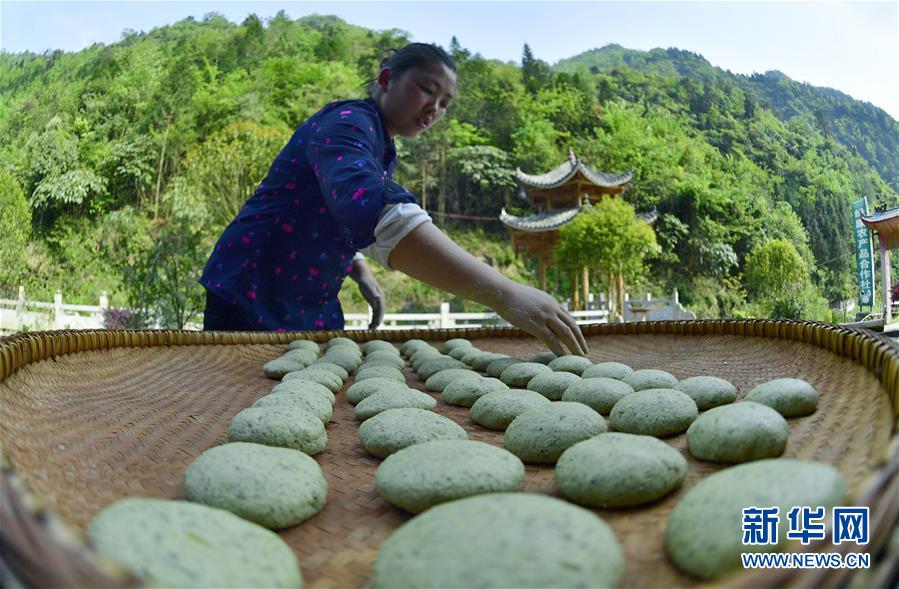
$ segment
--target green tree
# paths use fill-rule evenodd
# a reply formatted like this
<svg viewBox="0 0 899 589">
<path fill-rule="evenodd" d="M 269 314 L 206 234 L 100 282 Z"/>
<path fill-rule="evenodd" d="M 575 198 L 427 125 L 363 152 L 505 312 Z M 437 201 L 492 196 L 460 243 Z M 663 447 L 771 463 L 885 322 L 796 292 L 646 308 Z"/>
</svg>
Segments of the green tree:
<svg viewBox="0 0 899 589">
<path fill-rule="evenodd" d="M 802 312 L 802 295 L 809 285 L 810 280 L 809 271 L 803 259 L 793 244 L 781 239 L 770 239 L 757 246 L 748 258 L 746 264 L 745 281 L 751 297 L 762 304 L 773 314 L 791 318 L 800 316 Z"/>
<path fill-rule="evenodd" d="M 14 290 L 24 279 L 27 268 L 25 262 L 25 252 L 31 233 L 31 210 L 23 192 L 17 181 L 9 172 L 0 171 L 0 233 L 3 237 L 0 241 L 0 296 L 11 296 Z"/>
<path fill-rule="evenodd" d="M 251 121 L 243 121 L 229 125 L 189 152 L 186 156 L 183 175 L 174 179 L 164 199 L 176 217 L 192 220 L 195 227 L 213 227 L 219 230 L 233 219 L 264 177 L 269 167 L 289 136 L 289 130 L 282 127 L 263 126 Z"/>
<path fill-rule="evenodd" d="M 569 271 L 577 271 L 586 266 L 609 279 L 610 295 L 617 304 L 612 312 L 621 312 L 624 304 L 624 288 L 626 282 L 634 282 L 646 272 L 645 262 L 649 256 L 658 253 L 659 249 L 653 230 L 646 222 L 637 218 L 633 206 L 621 198 L 604 198 L 595 205 L 585 210 L 559 231 L 560 239 L 555 253 L 558 264 Z"/>
</svg>

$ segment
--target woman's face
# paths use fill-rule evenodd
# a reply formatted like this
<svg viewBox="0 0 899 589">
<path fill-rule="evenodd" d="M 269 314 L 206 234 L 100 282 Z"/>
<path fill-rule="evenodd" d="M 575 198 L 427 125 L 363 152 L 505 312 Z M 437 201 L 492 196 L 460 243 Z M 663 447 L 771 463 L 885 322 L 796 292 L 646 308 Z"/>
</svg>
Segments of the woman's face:
<svg viewBox="0 0 899 589">
<path fill-rule="evenodd" d="M 380 71 L 378 82 L 381 91 L 377 97 L 390 136 L 415 137 L 432 126 L 444 116 L 448 107 L 451 103 L 456 89 L 456 74 L 443 63 L 436 63 L 431 65 L 411 68 L 395 79 L 391 75 L 390 67 Z"/>
</svg>

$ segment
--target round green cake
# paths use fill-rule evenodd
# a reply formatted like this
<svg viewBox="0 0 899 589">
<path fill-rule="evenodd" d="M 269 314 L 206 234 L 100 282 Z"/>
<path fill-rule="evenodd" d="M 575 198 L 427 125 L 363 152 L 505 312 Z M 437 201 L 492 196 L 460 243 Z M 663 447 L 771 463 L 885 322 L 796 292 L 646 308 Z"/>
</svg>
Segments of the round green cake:
<svg viewBox="0 0 899 589">
<path fill-rule="evenodd" d="M 435 506 L 405 523 L 381 545 L 374 566 L 373 589 L 391 589 L 399 587 L 432 588 L 510 588 L 615 587 L 622 576 L 624 565 L 622 550 L 611 529 L 603 520 L 588 510 L 548 496 L 523 493 L 491 493 L 457 500 Z"/>
<path fill-rule="evenodd" d="M 278 535 L 263 527 L 243 519 L 227 511 L 185 501 L 142 498 L 127 498 L 106 507 L 91 519 L 87 533 L 93 547 L 97 553 L 120 563 L 149 586 L 184 588 L 220 587 L 225 588 L 267 587 L 289 589 L 301 589 L 303 585 L 300 568 L 293 551 Z"/>
<path fill-rule="evenodd" d="M 438 504 L 470 496 L 487 493 L 520 491 L 524 483 L 524 465 L 517 457 L 505 450 L 486 443 L 466 440 L 441 440 L 416 444 L 389 455 L 377 469 L 375 477 L 375 488 L 389 502 L 412 513 L 418 513 Z"/>
</svg>

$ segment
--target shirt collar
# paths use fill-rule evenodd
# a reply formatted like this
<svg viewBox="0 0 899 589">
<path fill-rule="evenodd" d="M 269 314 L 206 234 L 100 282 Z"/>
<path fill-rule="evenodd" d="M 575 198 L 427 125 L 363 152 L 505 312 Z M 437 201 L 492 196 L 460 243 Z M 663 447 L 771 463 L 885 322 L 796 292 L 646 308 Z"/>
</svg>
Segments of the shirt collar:
<svg viewBox="0 0 899 589">
<path fill-rule="evenodd" d="M 385 140 L 386 146 L 395 152 L 396 151 L 394 139 L 390 135 L 387 129 L 384 119 L 377 101 L 371 96 L 365 99 L 365 100 L 373 106 L 377 114 Z"/>
</svg>

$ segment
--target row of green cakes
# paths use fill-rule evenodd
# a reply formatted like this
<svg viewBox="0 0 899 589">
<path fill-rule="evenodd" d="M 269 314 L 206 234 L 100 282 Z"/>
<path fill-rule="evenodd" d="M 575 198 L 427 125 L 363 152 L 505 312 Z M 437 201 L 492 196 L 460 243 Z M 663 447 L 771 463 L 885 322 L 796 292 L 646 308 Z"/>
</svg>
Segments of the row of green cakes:
<svg viewBox="0 0 899 589">
<path fill-rule="evenodd" d="M 375 456 L 383 458 L 410 446 L 436 440 L 467 440 L 468 436 L 463 428 L 450 419 L 435 412 L 437 402 L 432 396 L 408 387 L 404 375 L 401 380 L 393 380 L 379 377 L 361 381 L 357 381 L 347 389 L 347 401 L 355 405 L 355 416 L 363 421 L 358 430 L 359 439 L 366 451 Z M 423 340 L 409 340 L 400 347 L 397 357 L 404 367 L 403 355 L 407 358 L 414 369 L 418 370 L 426 359 L 441 357 L 438 352 Z M 389 353 L 382 347 L 378 353 Z"/>
<path fill-rule="evenodd" d="M 330 421 L 336 397 L 346 379 L 359 366 L 361 353 L 356 343 L 344 338 L 329 340 L 321 357 L 318 343 L 305 340 L 292 341 L 283 355 L 263 365 L 264 376 L 281 381 L 268 394 L 234 416 L 227 431 L 227 443 L 206 450 L 185 470 L 184 481 L 188 501 L 130 498 L 112 503 L 93 518 L 87 532 L 98 552 L 123 564 L 140 579 L 153 585 L 177 587 L 303 587 L 302 574 L 294 552 L 279 536 L 269 530 L 298 525 L 319 512 L 326 505 L 327 483 L 319 465 L 311 456 L 323 451 L 327 442 L 325 425 Z"/>
<path fill-rule="evenodd" d="M 846 495 L 840 472 L 828 465 L 789 459 L 768 459 L 783 454 L 788 434 L 786 418 L 810 414 L 816 410 L 817 394 L 810 384 L 797 379 L 779 379 L 758 385 L 739 403 L 734 385 L 711 375 L 679 380 L 667 372 L 649 369 L 635 370 L 620 362 L 593 363 L 583 357 L 556 357 L 544 353 L 525 360 L 481 350 L 465 340 L 450 340 L 439 351 L 425 343 L 407 343 L 404 349 L 429 391 L 441 393 L 446 403 L 470 407 L 470 418 L 481 426 L 505 431 L 503 448 L 466 440 L 417 441 L 390 454 L 376 472 L 376 489 L 391 503 L 419 515 L 397 531 L 379 550 L 373 586 L 539 586 L 615 586 L 623 568 L 623 557 L 611 531 L 590 559 L 563 570 L 558 559 L 534 549 L 553 540 L 552 530 L 537 543 L 521 539 L 518 515 L 527 520 L 523 507 L 501 524 L 483 524 L 485 512 L 530 500 L 517 477 L 525 462 L 555 464 L 555 483 L 566 499 L 587 507 L 620 508 L 650 503 L 677 489 L 686 477 L 688 463 L 681 452 L 660 438 L 686 432 L 690 454 L 699 459 L 733 464 L 748 461 L 708 477 L 684 495 L 669 523 L 665 542 L 674 564 L 698 578 L 714 579 L 739 566 L 739 520 L 743 503 L 764 495 L 771 504 L 835 505 Z M 448 542 L 476 545 L 464 568 L 445 566 L 434 560 Z M 596 535 L 605 524 L 590 511 L 569 505 L 578 519 L 592 524 Z M 717 524 L 704 526 L 700 506 L 707 505 L 721 517 Z M 478 541 L 508 547 L 500 563 Z M 540 511 L 554 514 L 553 498 L 538 496 L 532 500 L 547 503 Z M 534 563 L 550 577 L 540 576 L 526 566 Z M 793 486 L 793 473 L 804 482 Z M 569 582 L 572 569 L 577 580 Z"/>
</svg>

